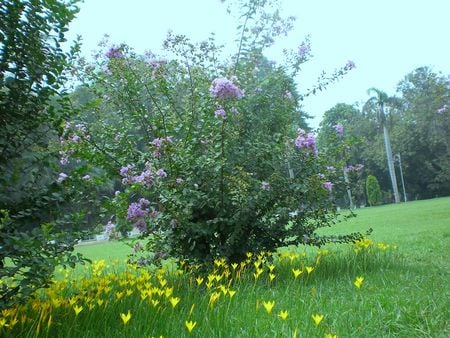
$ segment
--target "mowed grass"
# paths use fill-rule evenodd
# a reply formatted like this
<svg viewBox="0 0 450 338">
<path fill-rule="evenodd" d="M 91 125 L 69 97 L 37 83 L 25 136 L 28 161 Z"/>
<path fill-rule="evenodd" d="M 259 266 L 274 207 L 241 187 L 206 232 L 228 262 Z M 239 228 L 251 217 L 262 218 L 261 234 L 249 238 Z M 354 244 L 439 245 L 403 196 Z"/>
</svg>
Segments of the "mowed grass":
<svg viewBox="0 0 450 338">
<path fill-rule="evenodd" d="M 450 337 L 450 263 L 448 257 L 450 246 L 450 197 L 395 205 L 389 205 L 356 210 L 357 217 L 320 232 L 330 234 L 364 231 L 371 226 L 373 233 L 370 237 L 375 243 L 366 242 L 359 245 L 362 250 L 356 253 L 353 245 L 329 245 L 319 251 L 311 248 L 285 248 L 277 255 L 254 253 L 242 269 L 219 261 L 203 275 L 193 268 L 174 265 L 172 270 L 146 273 L 132 267 L 118 267 L 131 249 L 121 242 L 109 242 L 88 246 L 79 246 L 77 250 L 93 260 L 104 258 L 105 262 L 88 268 L 86 277 L 74 276 L 75 280 L 70 283 L 70 276 L 58 283 L 48 297 L 20 310 L 31 319 L 18 324 L 13 329 L 3 328 L 0 335 L 22 337 L 33 336 L 54 337 L 278 337 Z M 358 277 L 364 278 L 359 288 L 354 284 Z M 318 324 L 313 320 L 312 316 L 324 316 Z M 190 333 L 186 322 L 195 325 Z M 388 244 L 389 248 L 378 246 L 377 242 Z M 125 324 L 129 310 L 130 318 Z M 294 271 L 300 274 L 295 278 Z"/>
</svg>

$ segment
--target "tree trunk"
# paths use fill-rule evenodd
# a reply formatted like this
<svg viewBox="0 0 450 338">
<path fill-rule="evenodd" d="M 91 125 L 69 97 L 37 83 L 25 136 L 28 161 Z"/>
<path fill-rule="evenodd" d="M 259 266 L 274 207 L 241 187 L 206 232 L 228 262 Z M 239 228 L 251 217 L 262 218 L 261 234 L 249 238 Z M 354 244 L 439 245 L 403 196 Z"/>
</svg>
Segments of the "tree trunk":
<svg viewBox="0 0 450 338">
<path fill-rule="evenodd" d="M 383 125 L 384 139 L 387 159 L 390 176 L 394 195 L 395 203 L 399 203 L 400 201 L 397 183 L 396 175 L 394 166 L 394 162 L 392 153 L 390 140 L 389 133 L 388 129 L 387 129 L 385 121 L 384 121 Z"/>
</svg>

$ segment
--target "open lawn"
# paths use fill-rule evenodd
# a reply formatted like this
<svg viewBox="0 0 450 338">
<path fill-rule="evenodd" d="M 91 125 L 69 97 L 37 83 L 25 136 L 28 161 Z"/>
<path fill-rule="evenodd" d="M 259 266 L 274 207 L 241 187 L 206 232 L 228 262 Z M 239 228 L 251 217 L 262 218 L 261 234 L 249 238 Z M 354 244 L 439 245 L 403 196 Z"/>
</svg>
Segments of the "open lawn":
<svg viewBox="0 0 450 338">
<path fill-rule="evenodd" d="M 126 255 L 131 249 L 122 243 L 112 242 L 77 247 L 78 251 L 95 260 L 104 260 L 87 267 L 84 275 L 68 273 L 47 292 L 47 296 L 3 315 L 4 324 L 0 332 L 1 336 L 85 337 L 336 337 L 450 337 L 450 263 L 448 256 L 450 245 L 450 197 L 430 200 L 367 208 L 357 210 L 357 217 L 328 229 L 322 229 L 323 233 L 345 233 L 374 228 L 370 239 L 354 245 L 328 245 L 320 250 L 308 248 L 285 248 L 276 254 L 254 253 L 243 264 L 232 266 L 219 259 L 204 275 L 193 267 L 173 263 L 163 270 L 147 272 L 123 264 Z M 17 317 L 17 323 L 10 324 Z"/>
</svg>

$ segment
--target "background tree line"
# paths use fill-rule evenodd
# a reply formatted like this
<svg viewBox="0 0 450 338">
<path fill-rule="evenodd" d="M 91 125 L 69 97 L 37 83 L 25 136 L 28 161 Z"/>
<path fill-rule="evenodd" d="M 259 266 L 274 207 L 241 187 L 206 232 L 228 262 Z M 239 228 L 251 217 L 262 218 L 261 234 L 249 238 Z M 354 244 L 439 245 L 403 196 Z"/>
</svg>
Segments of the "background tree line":
<svg viewBox="0 0 450 338">
<path fill-rule="evenodd" d="M 334 132 L 333 126 L 339 123 L 343 125 L 345 132 L 344 137 L 352 141 L 354 145 L 350 151 L 349 165 L 362 164 L 365 169 L 352 179 L 353 198 L 359 203 L 366 204 L 366 199 L 364 187 L 366 177 L 370 174 L 377 178 L 382 189 L 384 202 L 393 202 L 394 198 L 384 143 L 383 126 L 387 128 L 390 138 L 398 187 L 402 201 L 403 195 L 401 184 L 399 160 L 401 161 L 408 200 L 423 199 L 450 195 L 450 84 L 449 77 L 425 67 L 421 67 L 406 75 L 397 86 L 396 96 L 390 97 L 377 89 L 378 98 L 384 100 L 384 116 L 380 116 L 380 111 L 376 100 L 369 99 L 363 107 L 339 103 L 326 112 L 320 125 L 319 136 L 319 147 L 324 150 L 333 146 L 332 139 Z M 348 201 L 342 201 L 342 204 L 348 205 Z M 354 170 L 349 171 L 354 174 Z"/>
</svg>

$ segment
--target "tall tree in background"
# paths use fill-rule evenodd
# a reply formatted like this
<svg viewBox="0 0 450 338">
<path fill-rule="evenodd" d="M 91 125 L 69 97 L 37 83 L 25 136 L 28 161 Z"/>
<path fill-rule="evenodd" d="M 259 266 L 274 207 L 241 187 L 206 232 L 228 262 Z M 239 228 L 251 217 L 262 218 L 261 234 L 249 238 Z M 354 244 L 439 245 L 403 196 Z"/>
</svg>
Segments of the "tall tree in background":
<svg viewBox="0 0 450 338">
<path fill-rule="evenodd" d="M 377 118 L 379 123 L 383 130 L 385 147 L 388 166 L 391 181 L 394 197 L 395 203 L 399 203 L 400 201 L 395 170 L 394 163 L 391 146 L 389 131 L 387 127 L 385 110 L 385 106 L 391 104 L 395 103 L 397 101 L 394 97 L 390 97 L 384 92 L 375 88 L 371 88 L 367 91 L 369 95 L 373 95 L 366 103 L 363 109 L 372 109 L 377 107 L 378 111 Z"/>
<path fill-rule="evenodd" d="M 421 67 L 407 74 L 397 87 L 397 91 L 404 100 L 404 107 L 401 113 L 401 117 L 392 130 L 392 138 L 401 153 L 409 193 L 413 199 L 420 198 L 429 198 L 450 195 L 450 82 L 448 77 L 432 71 L 429 67 Z"/>
</svg>

